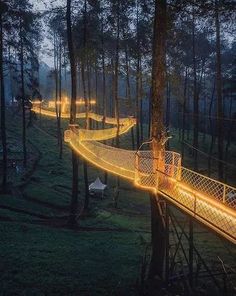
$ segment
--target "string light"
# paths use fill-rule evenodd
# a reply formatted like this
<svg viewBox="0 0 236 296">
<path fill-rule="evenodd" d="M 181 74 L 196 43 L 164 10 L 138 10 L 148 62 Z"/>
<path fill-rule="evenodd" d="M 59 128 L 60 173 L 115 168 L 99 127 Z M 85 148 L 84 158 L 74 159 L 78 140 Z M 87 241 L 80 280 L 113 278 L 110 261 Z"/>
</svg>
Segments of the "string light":
<svg viewBox="0 0 236 296">
<path fill-rule="evenodd" d="M 161 158 L 161 164 L 154 159 L 152 151 L 135 151 L 116 148 L 103 144 L 97 141 L 115 138 L 117 134 L 121 135 L 129 131 L 136 123 L 135 118 L 119 118 L 120 126 L 118 130 L 117 125 L 117 119 L 104 117 L 89 111 L 88 115 L 90 119 L 115 125 L 116 127 L 107 129 L 97 130 L 76 129 L 73 125 L 70 130 L 65 131 L 65 141 L 68 142 L 72 149 L 95 166 L 133 182 L 136 187 L 142 189 L 161 194 L 163 196 L 178 207 L 230 241 L 236 244 L 236 188 L 230 186 L 185 168 L 181 166 L 181 158 L 180 154 L 170 151 L 165 151 Z M 43 109 L 41 113 L 50 116 L 55 116 L 55 112 Z M 77 113 L 78 118 L 85 118 L 87 113 Z M 40 112 L 38 107 L 34 106 L 35 112 Z M 229 197 L 229 192 L 233 197 L 233 199 Z M 66 112 L 65 116 L 70 116 Z"/>
<path fill-rule="evenodd" d="M 48 107 L 51 108 L 55 108 L 57 104 L 58 105 L 61 105 L 62 107 L 63 112 L 65 113 L 67 108 L 70 106 L 70 102 L 67 96 L 63 97 L 61 101 L 52 100 L 48 101 Z M 86 102 L 84 99 L 81 98 L 76 100 L 76 105 L 81 106 L 85 106 Z M 96 105 L 96 101 L 95 99 L 91 99 L 89 100 L 88 101 L 88 105 L 91 106 Z"/>
</svg>

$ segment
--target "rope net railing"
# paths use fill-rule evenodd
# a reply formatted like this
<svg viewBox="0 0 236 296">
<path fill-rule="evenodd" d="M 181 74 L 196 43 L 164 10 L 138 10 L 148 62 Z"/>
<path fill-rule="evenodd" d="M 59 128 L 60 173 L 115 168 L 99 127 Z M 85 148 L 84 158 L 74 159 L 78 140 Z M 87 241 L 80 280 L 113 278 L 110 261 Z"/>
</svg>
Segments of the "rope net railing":
<svg viewBox="0 0 236 296">
<path fill-rule="evenodd" d="M 155 170 L 155 160 L 151 151 L 141 151 L 136 153 L 135 180 L 136 185 L 142 188 L 156 191 L 160 193 L 173 203 L 186 212 L 232 242 L 236 243 L 236 188 L 234 188 L 225 184 L 185 168 L 181 166 L 181 157 L 176 153 L 165 151 L 163 170 Z"/>
<path fill-rule="evenodd" d="M 79 131 L 70 131 L 69 141 L 72 148 L 94 165 L 102 169 L 127 179 L 133 181 L 137 187 L 158 192 L 163 195 L 167 199 L 192 216 L 232 242 L 236 243 L 236 205 L 235 203 L 236 189 L 227 185 L 187 169 L 181 166 L 181 158 L 180 154 L 170 151 L 163 152 L 162 158 L 164 162 L 162 170 L 157 170 L 157 161 L 154 157 L 153 151 L 149 150 L 141 151 L 131 151 L 113 147 L 94 141 L 87 141 L 81 140 Z"/>
<path fill-rule="evenodd" d="M 181 158 L 180 154 L 170 151 L 166 151 L 162 153 L 161 158 L 164 164 L 158 168 L 157 165 L 158 160 L 155 158 L 152 150 L 136 151 L 131 151 L 113 147 L 103 144 L 94 140 L 83 140 L 89 135 L 84 136 L 79 130 L 73 129 L 65 132 L 65 140 L 70 143 L 71 147 L 91 163 L 100 168 L 134 182 L 137 187 L 158 192 L 185 212 L 192 216 L 232 242 L 236 243 L 236 189 L 225 184 L 192 171 L 181 166 Z"/>
<path fill-rule="evenodd" d="M 135 125 L 135 121 L 133 119 L 129 119 L 119 127 L 119 130 L 117 127 L 105 129 L 97 130 L 93 130 L 79 129 L 77 133 L 77 134 L 80 138 L 81 141 L 99 141 L 106 140 L 114 138 L 119 135 L 125 134 L 126 133 Z"/>
<path fill-rule="evenodd" d="M 88 112 L 88 118 L 89 118 L 98 122 L 103 122 L 107 124 L 116 125 L 118 125 L 117 124 L 119 120 L 119 125 L 126 125 L 131 123 L 131 121 L 134 126 L 136 122 L 136 120 L 135 119 L 131 117 L 125 118 L 121 118 L 118 120 L 116 119 L 118 118 L 109 117 L 97 114 L 93 112 Z M 46 109 L 41 107 L 37 104 L 35 104 L 33 103 L 31 110 L 36 113 L 39 114 L 50 117 L 57 117 L 56 111 L 55 109 L 51 110 Z M 76 114 L 76 118 L 79 119 L 85 119 L 86 117 L 86 112 L 81 112 Z M 60 115 L 62 119 L 69 119 L 70 117 L 70 113 L 68 112 L 61 112 L 61 115 Z"/>
<path fill-rule="evenodd" d="M 70 131 L 69 135 L 65 135 L 65 138 L 68 143 L 68 140 L 70 144 L 73 149 L 87 160 L 98 167 L 102 168 L 102 169 L 130 180 L 134 181 L 135 167 L 134 169 L 135 159 L 135 155 L 136 151 L 131 151 L 117 148 L 106 145 L 96 141 L 81 141 L 78 133 L 74 131 Z"/>
<path fill-rule="evenodd" d="M 193 216 L 198 220 L 203 223 L 229 240 L 236 243 L 236 214 L 235 209 L 232 209 L 225 204 L 211 196 L 206 193 L 199 193 L 196 184 L 194 189 L 187 182 L 187 185 L 181 181 L 176 181 L 165 174 L 159 171 L 159 179 L 160 177 L 159 186 L 159 191 L 165 195 L 168 199 L 186 212 Z M 182 168 L 182 171 L 185 171 L 185 168 Z"/>
<path fill-rule="evenodd" d="M 216 232 L 236 244 L 236 188 L 210 178 L 183 167 L 181 164 L 181 155 L 172 151 L 157 152 L 153 153 L 151 149 L 135 151 L 122 149 L 109 146 L 97 141 L 112 139 L 127 132 L 134 126 L 136 122 L 134 118 L 123 118 L 119 119 L 107 117 L 90 112 L 88 114 L 84 113 L 78 113 L 77 118 L 85 119 L 87 116 L 91 119 L 100 122 L 117 126 L 99 130 L 94 130 L 82 129 L 75 125 L 65 131 L 64 138 L 74 150 L 92 164 L 102 169 L 129 180 L 133 181 L 136 186 L 144 189 L 153 191 L 162 195 L 168 200 L 184 211 Z M 49 116 L 56 116 L 55 111 L 43 110 L 35 106 L 32 111 Z M 62 112 L 62 118 L 69 118 L 69 114 Z"/>
</svg>

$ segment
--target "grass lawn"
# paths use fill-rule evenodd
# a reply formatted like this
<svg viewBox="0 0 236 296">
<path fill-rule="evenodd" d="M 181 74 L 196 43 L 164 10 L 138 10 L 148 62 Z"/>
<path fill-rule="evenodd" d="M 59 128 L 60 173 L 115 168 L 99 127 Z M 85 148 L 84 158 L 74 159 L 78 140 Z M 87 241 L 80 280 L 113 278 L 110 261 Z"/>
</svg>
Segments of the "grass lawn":
<svg viewBox="0 0 236 296">
<path fill-rule="evenodd" d="M 35 149 L 40 152 L 40 159 L 33 174 L 21 194 L 5 195 L 0 197 L 0 295 L 50 295 L 137 295 L 136 282 L 139 277 L 142 258 L 146 246 L 150 241 L 150 218 L 149 197 L 147 193 L 135 189 L 133 185 L 121 180 L 119 200 L 117 210 L 113 205 L 113 196 L 115 185 L 115 177 L 108 175 L 108 189 L 104 199 L 92 198 L 88 216 L 80 220 L 81 230 L 67 229 L 61 221 L 65 221 L 69 208 L 71 189 L 71 152 L 65 144 L 62 161 L 58 157 L 57 139 L 34 127 L 30 127 L 27 131 L 27 136 Z M 213 264 L 218 261 L 217 255 L 227 264 L 232 266 L 232 262 L 236 262 L 236 251 L 233 246 L 215 236 L 199 225 L 195 225 L 196 241 L 204 256 Z M 20 132 L 20 125 L 18 116 L 13 121 L 9 112 L 7 125 L 11 127 L 9 133 L 12 138 L 19 138 Z M 55 121 L 43 117 L 41 126 L 44 131 L 55 134 Z M 104 172 L 89 166 L 89 182 L 93 182 L 98 175 L 103 180 Z M 84 190 L 82 168 L 82 163 L 79 170 L 80 207 L 84 197 Z M 127 135 L 122 138 L 125 145 L 130 147 L 129 136 Z M 179 219 L 184 219 L 182 215 L 178 213 Z M 31 154 L 35 150 L 31 148 Z"/>
</svg>

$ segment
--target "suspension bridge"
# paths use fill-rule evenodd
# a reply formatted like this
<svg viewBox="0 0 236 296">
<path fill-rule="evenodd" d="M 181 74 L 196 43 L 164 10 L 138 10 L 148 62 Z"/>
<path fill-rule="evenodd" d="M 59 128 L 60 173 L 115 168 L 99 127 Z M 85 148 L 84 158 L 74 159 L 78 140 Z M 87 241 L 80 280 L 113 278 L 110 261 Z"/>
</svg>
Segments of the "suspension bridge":
<svg viewBox="0 0 236 296">
<path fill-rule="evenodd" d="M 71 125 L 69 129 L 65 131 L 64 138 L 71 148 L 93 165 L 130 181 L 137 187 L 146 190 L 162 195 L 165 199 L 221 236 L 235 244 L 236 244 L 236 188 L 208 177 L 186 168 L 181 165 L 181 154 L 171 151 L 153 151 L 151 148 L 151 142 L 146 143 L 147 149 L 145 150 L 141 149 L 137 151 L 117 148 L 104 144 L 98 141 L 109 140 L 128 132 L 136 123 L 135 118 L 124 118 L 118 119 L 104 116 L 89 112 L 88 114 L 84 113 L 77 113 L 77 118 L 86 118 L 86 115 L 93 120 L 115 126 L 115 127 L 96 130 L 91 130 L 79 128 L 78 125 Z M 32 111 L 48 116 L 55 117 L 55 111 L 43 109 L 37 104 L 32 107 Z M 61 118 L 69 118 L 69 112 L 61 113 Z M 161 165 L 157 165 L 157 161 L 161 161 Z"/>
</svg>

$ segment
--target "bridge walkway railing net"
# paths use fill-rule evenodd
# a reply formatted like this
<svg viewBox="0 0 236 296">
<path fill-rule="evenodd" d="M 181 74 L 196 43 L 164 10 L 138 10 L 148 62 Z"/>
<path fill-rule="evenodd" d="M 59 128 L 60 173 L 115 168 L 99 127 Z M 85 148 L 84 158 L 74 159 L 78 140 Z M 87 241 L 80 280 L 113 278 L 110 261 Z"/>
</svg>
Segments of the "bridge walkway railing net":
<svg viewBox="0 0 236 296">
<path fill-rule="evenodd" d="M 98 122 L 103 122 L 107 124 L 116 125 L 117 125 L 118 122 L 116 118 L 110 117 L 105 117 L 102 115 L 97 114 L 93 112 L 88 112 L 88 116 L 89 118 Z M 41 108 L 39 105 L 35 104 L 33 104 L 32 111 L 39 114 L 51 117 L 56 117 L 56 110 L 54 109 L 50 110 L 45 108 Z M 131 118 L 120 118 L 119 120 L 119 124 L 122 125 L 126 125 L 131 123 L 134 125 L 136 121 L 134 118 L 130 117 Z M 86 117 L 86 113 L 84 112 L 80 113 L 78 113 L 76 114 L 76 118 L 81 119 L 85 119 Z M 61 118 L 66 119 L 70 118 L 70 113 L 68 112 L 62 112 L 61 114 Z"/>
<path fill-rule="evenodd" d="M 65 132 L 65 140 L 70 143 L 75 150 L 93 164 L 112 173 L 133 181 L 137 185 L 143 188 L 157 192 L 162 194 L 173 203 L 208 226 L 228 239 L 236 243 L 236 188 L 227 185 L 185 168 L 181 166 L 181 156 L 177 153 L 170 151 L 166 151 L 161 157 L 163 163 L 157 171 L 157 164 L 152 151 L 130 151 L 116 148 L 99 143 L 98 141 L 111 139 L 126 132 L 135 125 L 135 119 L 131 118 L 125 118 L 119 119 L 119 128 L 117 128 L 118 122 L 116 118 L 106 117 L 90 112 L 88 114 L 84 113 L 78 113 L 77 118 L 86 118 L 86 116 L 96 121 L 116 125 L 116 127 L 99 130 L 90 130 L 78 129 L 70 130 Z M 53 117 L 57 117 L 55 110 L 48 110 L 41 108 L 42 106 L 35 104 L 32 109 L 34 112 Z M 61 118 L 70 118 L 69 113 L 62 113 Z"/>
<path fill-rule="evenodd" d="M 122 177 L 134 181 L 135 175 L 135 167 L 134 169 L 135 161 L 135 155 L 136 151 L 131 151 L 113 147 L 106 145 L 96 141 L 81 141 L 79 136 L 78 136 L 77 132 L 71 132 L 69 136 L 64 135 L 69 138 L 70 144 L 74 150 L 75 150 L 81 155 L 89 161 L 95 165 L 105 170 Z"/>
<path fill-rule="evenodd" d="M 148 190 L 159 192 L 177 206 L 229 240 L 236 243 L 236 189 L 232 187 L 192 171 L 181 166 L 181 158 L 180 154 L 170 151 L 166 151 L 161 157 L 163 161 L 162 169 L 157 170 L 157 164 L 152 151 L 148 150 L 144 151 L 132 151 L 116 148 L 97 142 L 97 140 L 110 139 L 115 137 L 117 133 L 117 127 L 111 129 L 96 131 L 74 129 L 65 132 L 65 140 L 70 143 L 73 149 L 93 164 L 112 173 L 133 181 L 138 186 Z M 126 131 L 133 126 L 134 122 L 125 120 L 123 126 L 121 125 L 119 131 L 120 134 Z"/>
<path fill-rule="evenodd" d="M 76 151 L 93 164 L 112 173 L 133 181 L 136 185 L 149 190 L 153 190 L 162 194 L 173 203 L 183 210 L 202 222 L 210 228 L 222 235 L 236 244 L 236 207 L 235 203 L 236 189 L 227 185 L 187 169 L 181 166 L 181 158 L 179 154 L 171 151 L 166 151 L 163 157 L 164 161 L 163 171 L 157 171 L 154 157 L 152 151 L 144 151 L 138 152 L 111 147 L 95 141 L 81 141 L 77 131 L 70 133 L 70 144 Z"/>
<path fill-rule="evenodd" d="M 228 239 L 236 243 L 236 189 L 232 187 L 185 168 L 181 166 L 181 163 L 178 159 L 177 154 L 173 155 L 171 160 L 171 152 L 167 152 L 164 158 L 165 160 L 165 164 L 162 171 L 155 171 L 155 163 L 153 160 L 153 156 L 151 151 L 141 151 L 136 154 L 135 181 L 136 184 L 141 187 L 152 190 L 154 187 L 158 191 L 163 194 L 172 202 L 191 215 Z"/>
</svg>

